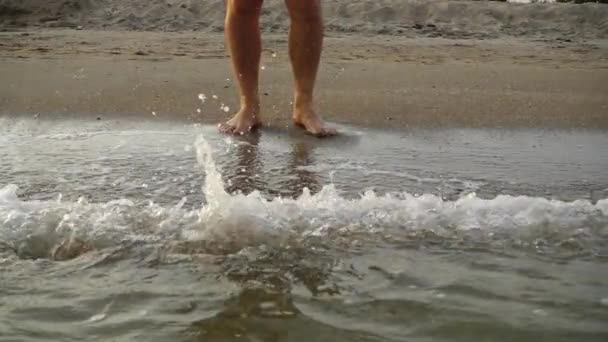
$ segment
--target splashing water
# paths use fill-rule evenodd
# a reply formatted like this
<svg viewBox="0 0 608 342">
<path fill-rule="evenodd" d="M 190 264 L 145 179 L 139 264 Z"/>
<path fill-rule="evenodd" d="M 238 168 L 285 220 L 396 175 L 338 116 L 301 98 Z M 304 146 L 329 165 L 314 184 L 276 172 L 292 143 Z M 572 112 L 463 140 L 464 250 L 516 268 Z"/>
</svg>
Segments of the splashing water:
<svg viewBox="0 0 608 342">
<path fill-rule="evenodd" d="M 278 242 L 290 236 L 379 235 L 398 240 L 431 234 L 447 240 L 462 238 L 537 246 L 560 246 L 565 243 L 588 252 L 604 254 L 608 230 L 608 200 L 604 199 L 593 203 L 587 200 L 568 202 L 523 196 L 498 196 L 492 199 L 482 199 L 471 193 L 452 202 L 430 194 L 416 196 L 406 192 L 381 195 L 369 190 L 356 199 L 343 198 L 333 185 L 325 185 L 316 195 L 306 188 L 299 198 L 264 197 L 260 192 L 229 194 L 213 159 L 211 146 L 201 135 L 195 142 L 197 160 L 206 175 L 203 188 L 206 203 L 198 210 L 183 210 L 186 198 L 173 208 L 167 208 L 151 203 L 144 205 L 123 199 L 102 203 L 90 203 L 82 197 L 78 202 L 50 201 L 22 201 L 17 197 L 18 188 L 13 184 L 0 189 L 0 240 L 22 255 L 34 257 L 46 256 L 60 246 L 72 246 L 75 240 L 83 242 L 82 248 L 105 248 L 124 241 L 140 241 L 158 243 L 169 241 L 240 241 L 237 246 Z"/>
<path fill-rule="evenodd" d="M 223 102 L 220 107 L 220 111 L 221 110 L 227 113 L 228 112 L 230 111 L 230 107 L 226 105 Z"/>
</svg>

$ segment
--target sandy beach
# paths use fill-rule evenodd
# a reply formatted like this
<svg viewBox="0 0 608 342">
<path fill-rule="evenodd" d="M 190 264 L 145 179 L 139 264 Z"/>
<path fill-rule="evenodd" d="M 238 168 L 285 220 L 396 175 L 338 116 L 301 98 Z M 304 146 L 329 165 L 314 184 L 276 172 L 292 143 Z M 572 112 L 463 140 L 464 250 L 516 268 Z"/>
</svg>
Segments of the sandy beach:
<svg viewBox="0 0 608 342">
<path fill-rule="evenodd" d="M 608 48 L 603 40 L 571 42 L 555 40 L 543 41 L 506 37 L 500 40 L 457 40 L 441 38 L 412 38 L 389 36 L 365 37 L 330 33 L 327 39 L 317 93 L 320 109 L 329 121 L 384 127 L 433 126 L 496 127 L 608 127 Z M 230 115 L 221 109 L 222 103 L 234 110 L 236 93 L 221 34 L 205 33 L 126 32 L 122 31 L 30 30 L 26 32 L 0 32 L 0 72 L 3 80 L 0 86 L 0 114 L 39 115 L 43 117 L 79 116 L 93 118 L 139 116 L 153 120 L 178 120 L 213 123 L 226 119 Z M 284 35 L 272 34 L 265 37 L 262 77 L 264 118 L 271 126 L 288 124 L 291 96 L 291 76 Z M 201 92 L 211 99 L 203 105 L 197 98 Z"/>
<path fill-rule="evenodd" d="M 325 1 L 327 37 L 317 93 L 320 110 L 329 121 L 384 127 L 432 126 L 497 127 L 608 127 L 608 48 L 606 20 L 607 6 L 595 4 L 512 4 L 492 2 L 442 1 L 406 1 L 354 2 Z M 43 117 L 77 116 L 95 118 L 139 116 L 155 120 L 180 120 L 209 123 L 225 120 L 235 108 L 236 93 L 222 37 L 222 1 L 155 1 L 147 5 L 140 1 L 50 1 L 42 3 L 32 1 L 3 1 L 0 9 L 0 75 L 0 114 L 37 115 Z M 291 79 L 285 32 L 287 23 L 280 1 L 268 1 L 263 14 L 264 47 L 262 82 L 264 117 L 268 124 L 280 126 L 287 125 L 290 108 Z M 202 105 L 198 99 L 202 92 L 212 100 Z"/>
</svg>

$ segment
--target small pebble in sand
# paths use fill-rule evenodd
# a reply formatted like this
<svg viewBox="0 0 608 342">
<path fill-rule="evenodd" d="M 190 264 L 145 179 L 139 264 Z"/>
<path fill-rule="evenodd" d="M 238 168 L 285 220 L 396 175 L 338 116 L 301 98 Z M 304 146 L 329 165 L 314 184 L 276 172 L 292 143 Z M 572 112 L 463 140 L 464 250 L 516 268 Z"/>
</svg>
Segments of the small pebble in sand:
<svg viewBox="0 0 608 342">
<path fill-rule="evenodd" d="M 156 113 L 156 112 L 153 111 L 152 114 L 154 116 L 158 115 Z"/>
</svg>

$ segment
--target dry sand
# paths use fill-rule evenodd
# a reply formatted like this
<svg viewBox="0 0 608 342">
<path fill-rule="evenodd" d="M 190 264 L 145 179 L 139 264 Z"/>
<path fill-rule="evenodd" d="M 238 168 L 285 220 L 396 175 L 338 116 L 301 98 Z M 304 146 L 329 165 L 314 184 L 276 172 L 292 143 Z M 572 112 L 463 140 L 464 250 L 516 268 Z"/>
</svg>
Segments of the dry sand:
<svg viewBox="0 0 608 342">
<path fill-rule="evenodd" d="M 608 43 L 606 38 L 607 5 L 521 5 L 501 3 L 450 1 L 330 1 L 325 2 L 328 30 L 318 90 L 319 107 L 329 121 L 353 124 L 402 128 L 419 126 L 510 127 L 567 127 L 608 128 Z M 128 1 L 124 0 L 14 1 L 0 0 L 1 26 L 6 31 L 0 34 L 0 115 L 31 115 L 42 118 L 79 117 L 101 120 L 128 117 L 143 117 L 154 120 L 214 123 L 226 119 L 235 107 L 235 91 L 221 33 L 212 31 L 220 30 L 223 13 L 222 1 Z M 265 119 L 273 125 L 288 125 L 291 77 L 286 52 L 286 36 L 281 32 L 265 34 L 262 89 Z M 266 31 L 284 31 L 286 23 L 282 10 L 270 10 L 280 2 L 267 0 L 265 13 Z M 68 23 L 73 27 L 84 25 L 84 29 L 47 29 Z M 196 97 L 203 92 L 209 99 L 204 105 Z M 200 29 L 196 32 L 165 32 L 165 30 Z M 221 110 L 222 103 L 231 108 L 228 113 Z M 153 30 L 133 32 L 122 29 Z"/>
<path fill-rule="evenodd" d="M 608 38 L 608 6 L 599 4 L 514 4 L 492 1 L 400 0 L 323 0 L 328 30 L 335 32 L 343 32 L 408 36 L 452 37 L 457 38 L 471 37 L 484 38 L 507 35 L 524 36 L 547 36 L 569 38 Z M 86 29 L 185 31 L 219 31 L 223 30 L 224 0 L 0 0 L 0 27 L 8 28 L 23 27 L 82 27 Z M 285 31 L 289 23 L 282 0 L 266 0 L 262 16 L 264 31 Z"/>
</svg>

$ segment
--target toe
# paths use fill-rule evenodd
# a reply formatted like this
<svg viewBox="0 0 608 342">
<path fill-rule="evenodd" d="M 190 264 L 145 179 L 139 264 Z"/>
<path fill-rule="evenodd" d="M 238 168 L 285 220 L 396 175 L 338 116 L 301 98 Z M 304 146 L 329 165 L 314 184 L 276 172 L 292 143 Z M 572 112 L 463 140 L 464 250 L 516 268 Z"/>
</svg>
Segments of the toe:
<svg viewBox="0 0 608 342">
<path fill-rule="evenodd" d="M 228 123 L 218 124 L 218 128 L 221 133 L 228 134 L 234 134 L 236 128 Z"/>
<path fill-rule="evenodd" d="M 316 137 L 322 138 L 335 136 L 336 135 L 338 134 L 337 130 L 336 130 L 332 128 L 323 128 L 316 132 L 309 132 Z"/>
</svg>

